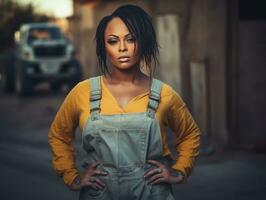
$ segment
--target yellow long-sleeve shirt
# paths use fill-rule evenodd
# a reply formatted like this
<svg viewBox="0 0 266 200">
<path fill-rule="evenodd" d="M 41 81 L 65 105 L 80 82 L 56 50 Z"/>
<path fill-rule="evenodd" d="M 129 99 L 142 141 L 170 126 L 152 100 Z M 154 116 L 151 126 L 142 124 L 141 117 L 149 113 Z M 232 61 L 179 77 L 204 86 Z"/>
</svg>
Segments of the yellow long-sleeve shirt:
<svg viewBox="0 0 266 200">
<path fill-rule="evenodd" d="M 65 99 L 56 115 L 54 120 L 51 125 L 48 137 L 52 152 L 52 158 L 54 169 L 63 179 L 66 185 L 70 185 L 79 173 L 75 165 L 74 158 L 74 150 L 71 144 L 74 139 L 74 132 L 78 126 L 82 132 L 88 118 L 90 117 L 90 107 L 89 103 L 90 95 L 90 85 L 88 80 L 84 80 L 75 86 L 70 92 Z M 171 153 L 168 146 L 167 137 L 167 126 L 171 129 L 176 136 L 175 143 L 175 148 L 178 153 L 178 156 L 172 168 L 183 172 L 187 176 L 190 174 L 193 168 L 195 160 L 199 153 L 200 137 L 200 132 L 185 104 L 179 95 L 167 84 L 163 84 L 160 103 L 156 112 L 156 117 L 160 125 L 163 142 L 164 157 L 172 157 Z M 101 79 L 102 88 L 101 111 L 102 114 L 117 114 L 137 112 L 146 112 L 149 99 L 149 92 L 139 95 L 132 99 L 124 109 L 120 107 L 115 99 Z"/>
</svg>

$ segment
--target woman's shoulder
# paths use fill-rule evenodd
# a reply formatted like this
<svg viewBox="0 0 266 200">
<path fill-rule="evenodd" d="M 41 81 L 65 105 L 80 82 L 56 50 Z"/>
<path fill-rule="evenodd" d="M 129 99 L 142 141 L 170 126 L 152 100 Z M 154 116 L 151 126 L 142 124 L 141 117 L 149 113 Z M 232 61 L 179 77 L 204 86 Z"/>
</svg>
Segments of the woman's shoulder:
<svg viewBox="0 0 266 200">
<path fill-rule="evenodd" d="M 74 90 L 76 93 L 78 91 L 89 90 L 90 86 L 89 79 L 84 79 L 86 80 L 83 80 L 76 84 L 72 90 Z"/>
<path fill-rule="evenodd" d="M 82 94 L 87 93 L 89 94 L 90 93 L 91 83 L 91 79 L 96 78 L 100 78 L 100 76 L 96 76 L 92 77 L 85 79 L 81 81 L 72 89 L 73 93 L 77 93 L 75 94 L 79 93 Z"/>
<path fill-rule="evenodd" d="M 66 99 L 70 101 L 79 101 L 85 98 L 89 98 L 89 92 L 90 90 L 89 81 L 90 80 L 86 79 L 84 80 L 83 80 L 79 82 L 72 88 L 68 94 L 67 93 Z"/>
<path fill-rule="evenodd" d="M 157 79 L 158 80 L 160 81 L 162 85 L 161 92 L 161 97 L 176 95 L 177 93 L 173 88 L 172 86 L 165 82 L 161 80 Z"/>
<path fill-rule="evenodd" d="M 161 100 L 170 104 L 182 104 L 184 103 L 181 96 L 172 86 L 167 83 L 163 82 L 165 81 L 160 81 L 162 82 L 161 96 Z"/>
</svg>

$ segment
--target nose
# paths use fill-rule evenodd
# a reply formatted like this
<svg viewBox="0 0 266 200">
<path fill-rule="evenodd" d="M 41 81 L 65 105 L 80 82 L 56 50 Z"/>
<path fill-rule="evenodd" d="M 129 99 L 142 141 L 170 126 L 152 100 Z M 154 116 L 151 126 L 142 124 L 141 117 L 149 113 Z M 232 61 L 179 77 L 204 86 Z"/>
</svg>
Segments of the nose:
<svg viewBox="0 0 266 200">
<path fill-rule="evenodd" d="M 120 43 L 119 48 L 119 52 L 122 52 L 127 51 L 127 47 L 125 41 L 122 40 Z"/>
</svg>

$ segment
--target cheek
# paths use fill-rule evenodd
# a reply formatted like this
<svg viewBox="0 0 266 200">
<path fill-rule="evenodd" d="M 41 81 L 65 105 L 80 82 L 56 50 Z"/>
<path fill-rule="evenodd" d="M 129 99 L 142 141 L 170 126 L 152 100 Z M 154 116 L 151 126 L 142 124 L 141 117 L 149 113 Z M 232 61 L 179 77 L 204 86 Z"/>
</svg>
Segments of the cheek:
<svg viewBox="0 0 266 200">
<path fill-rule="evenodd" d="M 106 46 L 106 54 L 109 59 L 112 60 L 116 58 L 116 52 L 115 48 L 108 46 Z"/>
<path fill-rule="evenodd" d="M 135 59 L 139 59 L 138 50 L 138 46 L 134 47 L 133 45 L 132 50 L 132 55 L 133 55 Z"/>
</svg>

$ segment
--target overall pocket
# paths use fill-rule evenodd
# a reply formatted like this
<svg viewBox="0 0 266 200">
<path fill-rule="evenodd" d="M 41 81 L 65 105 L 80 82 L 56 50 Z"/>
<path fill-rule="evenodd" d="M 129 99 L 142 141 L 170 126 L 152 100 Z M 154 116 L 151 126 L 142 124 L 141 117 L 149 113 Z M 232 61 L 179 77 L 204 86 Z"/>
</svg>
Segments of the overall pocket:
<svg viewBox="0 0 266 200">
<path fill-rule="evenodd" d="M 155 200 L 174 200 L 174 198 L 172 192 L 171 184 L 167 183 L 159 183 L 161 184 L 150 185 L 150 198 L 148 199 Z"/>
<path fill-rule="evenodd" d="M 90 187 L 84 187 L 86 188 L 82 188 L 80 192 L 79 199 L 80 200 L 99 200 L 108 199 L 105 197 L 109 195 L 105 194 L 107 193 L 107 189 L 106 187 L 102 190 L 96 190 Z"/>
</svg>

